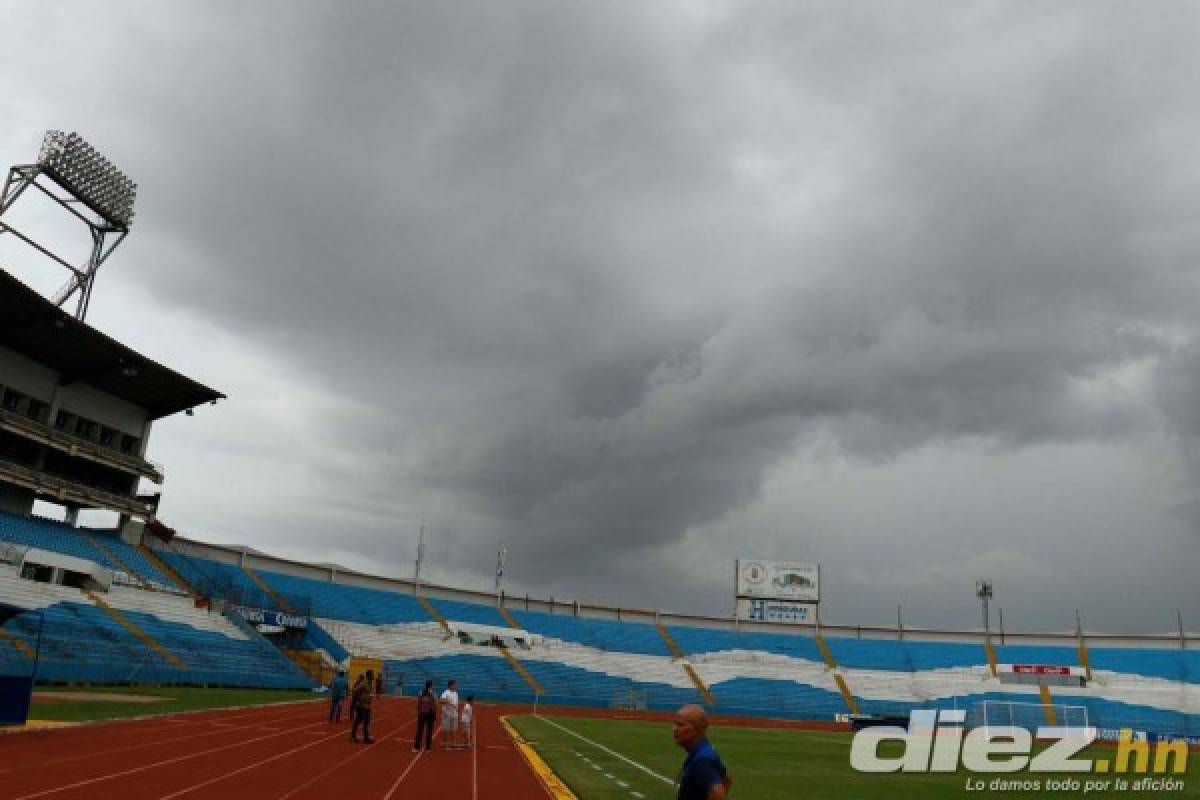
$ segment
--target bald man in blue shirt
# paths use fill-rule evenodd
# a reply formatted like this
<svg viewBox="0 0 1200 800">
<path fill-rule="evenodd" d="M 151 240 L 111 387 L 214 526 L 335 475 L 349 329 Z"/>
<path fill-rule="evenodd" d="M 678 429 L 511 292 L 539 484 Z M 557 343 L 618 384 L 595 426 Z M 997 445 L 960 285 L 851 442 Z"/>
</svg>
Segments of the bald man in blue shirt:
<svg viewBox="0 0 1200 800">
<path fill-rule="evenodd" d="M 728 797 L 732 779 L 716 751 L 706 737 L 708 722 L 704 709 L 697 705 L 685 705 L 677 711 L 673 724 L 673 736 L 675 743 L 687 751 L 687 757 L 679 775 L 677 800 L 724 800 Z"/>
</svg>

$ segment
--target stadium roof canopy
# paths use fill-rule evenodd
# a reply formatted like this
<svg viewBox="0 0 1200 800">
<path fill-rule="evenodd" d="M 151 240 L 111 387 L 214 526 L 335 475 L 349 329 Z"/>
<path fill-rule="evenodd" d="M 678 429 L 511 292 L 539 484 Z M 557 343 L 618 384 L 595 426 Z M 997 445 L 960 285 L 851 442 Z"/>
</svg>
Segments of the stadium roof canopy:
<svg viewBox="0 0 1200 800">
<path fill-rule="evenodd" d="M 223 394 L 194 381 L 145 357 L 70 315 L 0 268 L 0 344 L 60 373 L 62 384 L 84 383 L 146 410 L 152 420 L 224 398 Z"/>
</svg>

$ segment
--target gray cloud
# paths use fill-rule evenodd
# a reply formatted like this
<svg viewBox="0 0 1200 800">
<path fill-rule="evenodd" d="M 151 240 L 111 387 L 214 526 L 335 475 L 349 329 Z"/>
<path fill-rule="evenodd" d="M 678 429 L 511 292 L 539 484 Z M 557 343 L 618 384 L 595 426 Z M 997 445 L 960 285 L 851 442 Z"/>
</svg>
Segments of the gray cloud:
<svg viewBox="0 0 1200 800">
<path fill-rule="evenodd" d="M 1001 4 L 927 4 L 894 12 L 867 4 L 731 4 L 704 15 L 689 7 L 521 3 L 334 6 L 114 5 L 70 17 L 34 8 L 6 12 L 53 31 L 107 78 L 105 92 L 83 92 L 44 51 L 6 52 L 35 76 L 0 108 L 18 131 L 0 137 L 15 161 L 40 127 L 79 127 L 143 182 L 136 236 L 99 288 L 96 317 L 150 352 L 230 391 L 231 401 L 206 419 L 161 425 L 157 446 L 179 466 L 167 493 L 183 527 L 260 546 L 362 561 L 400 572 L 422 515 L 438 533 L 432 556 L 447 577 L 484 581 L 496 542 L 512 544 L 516 586 L 623 602 L 721 610 L 735 554 L 824 559 L 833 611 L 864 618 L 903 600 L 934 623 L 972 624 L 974 611 L 936 602 L 954 568 L 1008 570 L 1029 602 L 1070 609 L 1083 597 L 1123 626 L 1162 616 L 1150 601 L 1112 608 L 1087 578 L 1126 550 L 1110 524 L 1119 501 L 1138 510 L 1139 539 L 1182 550 L 1175 559 L 1122 559 L 1127 580 L 1154 583 L 1167 607 L 1195 608 L 1195 465 L 1197 176 L 1186 155 L 1196 133 L 1194 8 L 1166 3 L 1152 16 L 1118 4 L 1060 4 L 1033 14 Z M 1092 509 L 1062 495 L 1036 518 L 1041 534 L 995 541 L 1014 515 L 976 489 L 969 510 L 922 482 L 956 483 L 947 469 L 964 448 L 976 454 L 979 484 L 1005 484 L 1015 462 L 1038 476 L 1025 490 L 1077 482 Z M 811 498 L 814 481 L 842 499 L 816 519 L 771 492 Z M 876 494 L 844 491 L 883 468 L 893 476 Z M 866 512 L 907 484 L 917 487 L 880 518 Z M 780 533 L 785 512 L 811 532 L 800 542 Z M 1092 491 L 1116 474 L 1135 487 L 1121 493 Z M 970 510 L 990 537 L 962 532 Z M 242 476 L 231 494 L 211 472 Z M 1164 479 L 1145 450 L 1174 467 Z M 138 296 L 145 324 L 126 320 Z M 851 477 L 819 478 L 830 462 Z"/>
</svg>

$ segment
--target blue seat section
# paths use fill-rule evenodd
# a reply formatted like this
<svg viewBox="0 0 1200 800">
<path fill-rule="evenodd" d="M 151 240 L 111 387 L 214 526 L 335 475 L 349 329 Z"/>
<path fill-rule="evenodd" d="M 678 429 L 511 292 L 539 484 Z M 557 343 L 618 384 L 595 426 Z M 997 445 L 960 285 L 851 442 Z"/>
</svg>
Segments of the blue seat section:
<svg viewBox="0 0 1200 800">
<path fill-rule="evenodd" d="M 244 592 L 261 592 L 245 572 L 236 566 L 206 559 L 197 558 L 168 550 L 160 550 L 155 553 L 165 562 L 174 569 L 190 584 L 205 594 L 209 594 L 213 587 L 231 588 Z"/>
<path fill-rule="evenodd" d="M 409 622 L 432 622 L 430 616 L 413 596 L 390 591 L 348 586 L 263 570 L 256 570 L 260 577 L 277 591 L 310 597 L 312 602 L 313 615 L 325 618 L 372 624 L 385 624 Z"/>
<path fill-rule="evenodd" d="M 176 683 L 178 671 L 156 652 L 147 648 L 122 626 L 105 613 L 94 607 L 76 603 L 59 603 L 43 609 L 45 621 L 41 636 L 37 675 L 41 681 L 78 681 L 100 683 Z M 21 638 L 33 648 L 38 645 L 34 619 L 27 615 L 9 624 L 21 632 Z"/>
<path fill-rule="evenodd" d="M 716 710 L 723 714 L 739 714 L 833 721 L 835 714 L 846 713 L 845 705 L 839 693 L 792 681 L 757 678 L 740 677 L 735 679 L 709 684 L 709 690 L 717 699 Z"/>
<path fill-rule="evenodd" d="M 643 694 L 649 708 L 673 709 L 683 704 L 697 702 L 697 692 L 692 688 L 682 689 L 659 683 L 641 682 L 562 664 L 526 660 L 521 663 L 543 689 L 540 701 L 546 703 L 593 707 L 607 707 L 627 700 L 632 693 Z M 388 673 L 401 679 L 406 694 L 419 692 L 426 679 L 432 680 L 439 692 L 450 678 L 458 680 L 460 696 L 474 694 L 483 699 L 533 702 L 533 692 L 529 685 L 501 658 L 470 655 L 456 655 L 387 662 Z"/>
<path fill-rule="evenodd" d="M 914 667 L 906 649 L 897 641 L 844 638 L 826 635 L 825 642 L 838 665 L 847 668 L 912 672 Z"/>
<path fill-rule="evenodd" d="M 974 667 L 987 664 L 986 652 L 982 644 L 973 644 L 946 642 L 947 643 L 905 640 L 899 643 L 906 655 L 914 670 L 924 670 Z"/>
<path fill-rule="evenodd" d="M 212 631 L 201 630 L 185 624 L 160 619 L 152 615 L 130 611 L 121 611 L 128 619 L 181 659 L 189 667 L 184 674 L 196 672 L 205 675 L 204 680 L 197 682 L 276 688 L 294 687 L 307 688 L 313 683 L 301 670 L 268 641 L 259 636 L 237 639 Z"/>
<path fill-rule="evenodd" d="M 756 650 L 821 663 L 825 662 L 814 638 L 808 635 L 769 634 L 763 633 L 672 626 L 668 629 L 672 637 L 685 653 L 690 655 L 729 650 Z"/>
<path fill-rule="evenodd" d="M 1015 664 L 1028 664 L 1070 666 L 1079 665 L 1079 655 L 1077 647 L 1061 646 L 1023 645 L 999 645 L 994 643 L 998 663 Z"/>
<path fill-rule="evenodd" d="M 63 523 L 32 517 L 23 517 L 0 511 L 0 541 L 13 542 L 80 558 L 95 562 L 111 569 L 120 569 L 75 529 Z"/>
<path fill-rule="evenodd" d="M 37 671 L 39 680 L 100 683 L 165 683 L 280 688 L 308 688 L 312 683 L 299 669 L 263 638 L 240 640 L 138 612 L 122 611 L 123 615 L 174 654 L 188 667 L 180 670 L 156 650 L 149 648 L 107 613 L 91 605 L 66 602 L 46 607 Z M 32 615 L 23 615 L 5 626 L 32 647 L 37 647 L 36 622 Z"/>
<path fill-rule="evenodd" d="M 1101 698 L 1064 697 L 1054 699 L 1064 704 L 1083 705 L 1088 708 L 1088 721 L 1091 726 L 1101 729 L 1118 729 L 1124 727 L 1170 735 L 1195 737 L 1200 736 L 1200 714 L 1188 714 L 1140 705 L 1132 705 Z"/>
<path fill-rule="evenodd" d="M 1136 649 L 1088 647 L 1088 658 L 1090 666 L 1094 669 L 1130 673 L 1176 681 L 1200 681 L 1200 675 L 1189 669 L 1188 655 L 1200 656 L 1197 651 Z"/>
<path fill-rule="evenodd" d="M 113 552 L 120 559 L 140 576 L 164 586 L 173 587 L 174 583 L 155 565 L 151 562 L 135 547 L 128 544 L 115 535 L 91 531 L 90 533 L 94 536 Z"/>
<path fill-rule="evenodd" d="M 400 682 L 406 695 L 415 695 L 421 691 L 426 680 L 432 680 L 438 694 L 444 689 L 448 680 L 453 679 L 458 680 L 460 697 L 464 699 L 469 695 L 475 695 L 482 699 L 532 702 L 533 694 L 528 684 L 500 658 L 465 655 L 456 655 L 402 660 L 389 660 L 384 664 L 388 675 Z"/>
<path fill-rule="evenodd" d="M 448 620 L 469 623 L 473 623 L 508 628 L 508 625 L 495 606 L 429 598 L 429 602 Z"/>
<path fill-rule="evenodd" d="M 654 626 L 646 623 L 586 618 L 529 611 L 509 610 L 524 630 L 554 638 L 586 645 L 604 650 L 671 657 L 671 652 Z"/>
</svg>

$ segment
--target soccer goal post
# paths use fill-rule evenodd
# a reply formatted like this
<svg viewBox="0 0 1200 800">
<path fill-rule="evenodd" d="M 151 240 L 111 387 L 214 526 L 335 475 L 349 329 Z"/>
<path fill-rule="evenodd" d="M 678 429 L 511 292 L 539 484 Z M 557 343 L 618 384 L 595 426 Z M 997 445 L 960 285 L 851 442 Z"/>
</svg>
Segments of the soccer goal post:
<svg viewBox="0 0 1200 800">
<path fill-rule="evenodd" d="M 985 700 L 977 704 L 972 715 L 975 726 L 990 728 L 1005 727 L 1018 727 L 1034 732 L 1038 727 L 1050 726 L 1075 729 L 1083 729 L 1089 727 L 1088 708 L 1082 705 L 1035 703 L 1031 702 Z"/>
</svg>

